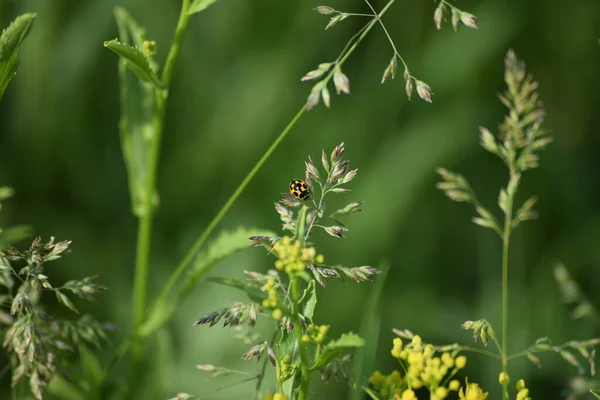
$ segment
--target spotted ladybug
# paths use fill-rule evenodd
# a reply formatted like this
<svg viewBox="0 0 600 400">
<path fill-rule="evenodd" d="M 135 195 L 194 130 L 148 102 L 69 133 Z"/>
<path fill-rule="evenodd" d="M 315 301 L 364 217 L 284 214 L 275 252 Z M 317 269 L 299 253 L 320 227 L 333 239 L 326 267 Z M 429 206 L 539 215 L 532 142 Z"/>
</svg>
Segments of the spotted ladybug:
<svg viewBox="0 0 600 400">
<path fill-rule="evenodd" d="M 308 187 L 304 181 L 299 179 L 295 179 L 290 182 L 289 186 L 290 194 L 294 197 L 301 200 L 306 200 L 310 198 L 310 191 Z"/>
</svg>

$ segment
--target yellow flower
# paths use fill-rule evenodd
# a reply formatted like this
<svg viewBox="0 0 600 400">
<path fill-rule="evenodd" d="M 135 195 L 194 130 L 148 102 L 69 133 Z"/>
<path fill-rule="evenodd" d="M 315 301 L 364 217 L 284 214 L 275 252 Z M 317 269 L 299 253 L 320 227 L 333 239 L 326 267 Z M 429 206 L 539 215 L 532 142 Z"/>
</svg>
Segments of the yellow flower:
<svg viewBox="0 0 600 400">
<path fill-rule="evenodd" d="M 380 371 L 375 371 L 371 376 L 369 379 L 369 383 L 370 383 L 375 386 L 377 386 L 385 382 L 385 378 L 381 373 Z"/>
<path fill-rule="evenodd" d="M 417 400 L 416 396 L 413 390 L 409 389 L 407 389 L 402 392 L 401 400 Z"/>
<path fill-rule="evenodd" d="M 517 395 L 516 400 L 526 400 L 529 394 L 529 389 L 525 388 L 524 388 L 520 390 L 519 391 Z"/>
<path fill-rule="evenodd" d="M 453 380 L 449 382 L 448 388 L 452 391 L 458 391 L 460 387 L 460 382 L 457 380 Z"/>
<path fill-rule="evenodd" d="M 288 400 L 288 396 L 284 394 L 278 393 L 276 393 L 273 398 L 273 400 Z"/>
<path fill-rule="evenodd" d="M 419 335 L 415 335 L 412 340 L 412 343 L 415 348 L 415 349 L 419 350 L 422 344 L 422 340 L 420 336 Z"/>
<path fill-rule="evenodd" d="M 403 344 L 401 339 L 399 338 L 394 338 L 393 341 L 393 348 L 391 352 L 391 355 L 395 358 L 400 358 L 401 356 L 402 350 L 402 346 Z"/>
<path fill-rule="evenodd" d="M 322 255 L 317 255 L 315 259 L 315 263 L 319 265 L 324 263 L 324 256 Z"/>
<path fill-rule="evenodd" d="M 272 317 L 276 320 L 280 320 L 282 317 L 282 312 L 281 310 L 277 308 L 278 309 L 274 309 L 272 313 Z"/>
<path fill-rule="evenodd" d="M 439 387 L 435 390 L 434 395 L 441 400 L 446 398 L 448 394 L 448 389 L 445 387 Z"/>
<path fill-rule="evenodd" d="M 469 383 L 467 382 L 466 391 L 463 392 L 463 388 L 460 389 L 459 394 L 459 400 L 485 400 L 489 393 L 484 391 L 480 388 L 478 384 L 474 383 Z"/>
<path fill-rule="evenodd" d="M 450 354 L 451 353 L 445 352 L 444 352 L 441 357 L 442 363 L 449 368 L 453 367 L 454 365 L 454 360 Z"/>
<path fill-rule="evenodd" d="M 521 391 L 522 389 L 526 388 L 526 387 L 525 383 L 523 379 L 521 379 L 517 381 L 516 386 L 517 391 Z"/>
<path fill-rule="evenodd" d="M 461 369 L 465 367 L 466 365 L 467 360 L 465 356 L 458 356 L 455 360 L 455 365 L 457 369 Z"/>
</svg>

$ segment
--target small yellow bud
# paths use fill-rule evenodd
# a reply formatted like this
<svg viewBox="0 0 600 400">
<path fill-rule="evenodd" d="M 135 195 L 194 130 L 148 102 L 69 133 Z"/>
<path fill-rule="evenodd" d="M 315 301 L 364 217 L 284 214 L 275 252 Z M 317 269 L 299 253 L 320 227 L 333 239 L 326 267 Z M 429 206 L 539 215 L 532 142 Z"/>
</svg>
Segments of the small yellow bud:
<svg viewBox="0 0 600 400">
<path fill-rule="evenodd" d="M 270 304 L 270 301 L 268 299 L 264 299 L 266 300 L 263 300 L 262 305 L 263 307 L 268 308 Z"/>
<path fill-rule="evenodd" d="M 288 354 L 287 356 L 286 354 L 282 360 L 283 363 L 288 364 L 289 364 L 291 360 L 291 356 Z"/>
<path fill-rule="evenodd" d="M 373 385 L 378 385 L 384 382 L 385 381 L 385 377 L 382 375 L 380 371 L 375 371 L 371 376 L 369 379 L 369 383 L 370 383 Z"/>
<path fill-rule="evenodd" d="M 453 380 L 449 382 L 448 388 L 452 391 L 458 391 L 460 387 L 461 386 L 459 381 L 457 380 Z"/>
<path fill-rule="evenodd" d="M 454 360 L 450 354 L 451 353 L 445 352 L 444 352 L 441 357 L 442 363 L 449 368 L 454 366 Z"/>
<path fill-rule="evenodd" d="M 410 389 L 403 390 L 401 400 L 416 400 L 416 397 L 414 391 Z"/>
<path fill-rule="evenodd" d="M 467 359 L 466 357 L 461 355 L 462 356 L 458 356 L 455 360 L 455 365 L 457 369 L 461 369 L 465 367 L 466 365 Z"/>
<path fill-rule="evenodd" d="M 401 339 L 397 337 L 393 339 L 393 343 L 394 347 L 399 347 L 397 348 L 402 349 L 403 343 Z"/>
<path fill-rule="evenodd" d="M 434 393 L 440 400 L 446 398 L 448 394 L 448 390 L 447 388 L 442 386 L 437 388 Z"/>
<path fill-rule="evenodd" d="M 324 262 L 324 256 L 319 254 L 319 255 L 316 256 L 315 261 L 316 264 L 323 264 Z"/>
<path fill-rule="evenodd" d="M 262 398 L 262 400 L 273 400 L 273 394 L 269 393 L 265 393 Z"/>
<path fill-rule="evenodd" d="M 415 389 L 419 389 L 424 386 L 423 381 L 422 381 L 419 379 L 415 379 L 411 380 L 411 387 Z"/>
<path fill-rule="evenodd" d="M 516 400 L 526 400 L 529 394 L 529 389 L 525 388 L 524 388 L 520 390 L 519 391 L 517 395 Z"/>
<path fill-rule="evenodd" d="M 415 335 L 412 340 L 412 343 L 415 348 L 420 348 L 422 343 L 421 337 L 419 335 Z"/>
<path fill-rule="evenodd" d="M 282 317 L 282 312 L 281 310 L 277 308 L 278 309 L 274 309 L 272 313 L 272 317 L 276 320 L 280 320 Z"/>
<path fill-rule="evenodd" d="M 393 384 L 397 384 L 401 382 L 402 380 L 402 376 L 399 371 L 395 370 L 388 376 L 388 379 L 389 383 Z"/>
<path fill-rule="evenodd" d="M 499 374 L 499 379 L 498 377 L 499 383 L 503 386 L 509 385 L 510 379 L 509 375 L 505 372 L 504 371 Z"/>
<path fill-rule="evenodd" d="M 284 266 L 284 265 L 283 261 L 279 260 L 277 260 L 274 265 L 277 270 L 282 270 Z"/>
<path fill-rule="evenodd" d="M 517 381 L 516 386 L 517 391 L 521 391 L 522 389 L 526 388 L 526 387 L 525 383 L 523 379 L 521 379 Z"/>
<path fill-rule="evenodd" d="M 302 336 L 302 341 L 304 342 L 308 342 L 310 341 L 310 337 L 309 336 L 305 334 L 305 335 Z"/>
<path fill-rule="evenodd" d="M 278 393 L 276 393 L 273 398 L 273 400 L 288 400 L 288 396 L 284 394 Z"/>
</svg>

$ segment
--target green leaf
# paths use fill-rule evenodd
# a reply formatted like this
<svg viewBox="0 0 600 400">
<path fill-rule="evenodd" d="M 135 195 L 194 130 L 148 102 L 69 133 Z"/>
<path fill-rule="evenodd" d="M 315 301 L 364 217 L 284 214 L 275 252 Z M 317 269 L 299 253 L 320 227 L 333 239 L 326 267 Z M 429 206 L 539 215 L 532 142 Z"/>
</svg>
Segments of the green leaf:
<svg viewBox="0 0 600 400">
<path fill-rule="evenodd" d="M 361 335 L 365 340 L 365 345 L 357 350 L 354 360 L 354 376 L 358 387 L 367 384 L 369 374 L 374 367 L 381 322 L 384 290 L 387 274 L 389 270 L 389 263 L 385 262 L 379 267 L 380 273 L 373 286 L 365 308 L 363 314 L 363 318 L 361 324 Z M 360 390 L 354 390 L 350 392 L 350 400 L 358 400 L 362 399 L 362 394 Z"/>
<path fill-rule="evenodd" d="M 302 314 L 308 321 L 308 323 L 313 323 L 312 319 L 313 317 L 317 302 L 316 289 L 315 284 L 315 280 L 311 279 L 301 298 L 299 301 L 299 304 L 302 309 Z"/>
<path fill-rule="evenodd" d="M 55 291 L 58 300 L 59 302 L 75 312 L 78 313 L 78 312 L 74 305 L 68 297 L 64 294 L 58 290 Z"/>
<path fill-rule="evenodd" d="M 149 166 L 151 153 L 152 136 L 154 135 L 153 120 L 156 112 L 154 85 L 141 80 L 132 72 L 126 59 L 119 57 L 120 105 L 121 110 L 120 114 L 119 127 L 122 151 L 127 170 L 132 212 L 136 217 L 142 217 L 145 213 L 147 193 L 145 189 Z M 145 31 L 130 15 L 125 9 L 118 7 L 114 11 L 119 33 L 120 42 L 125 44 L 142 48 L 145 37 Z M 157 66 L 151 57 L 144 57 L 152 70 L 156 70 Z M 152 193 L 154 205 L 158 205 L 158 195 L 156 191 Z"/>
<path fill-rule="evenodd" d="M 600 393 L 599 393 L 595 391 L 590 389 L 590 393 L 596 397 L 598 399 L 600 399 Z"/>
<path fill-rule="evenodd" d="M 8 246 L 30 237 L 33 235 L 33 227 L 26 225 L 18 225 L 7 228 L 0 231 L 0 250 Z"/>
<path fill-rule="evenodd" d="M 345 333 L 337 340 L 329 342 L 324 348 L 319 359 L 315 361 L 314 365 L 311 368 L 311 370 L 316 370 L 329 363 L 338 355 L 352 348 L 364 347 L 365 341 L 358 335 L 351 332 L 349 333 Z"/>
<path fill-rule="evenodd" d="M 136 47 L 130 46 L 120 42 L 117 38 L 112 40 L 104 42 L 104 46 L 116 53 L 126 61 L 128 67 L 142 80 L 146 82 L 151 83 L 157 88 L 161 88 L 162 86 L 155 73 L 151 68 L 146 56 Z"/>
<path fill-rule="evenodd" d="M 195 0 L 188 9 L 187 14 L 190 15 L 200 12 L 204 10 L 216 2 L 218 0 Z"/>
<path fill-rule="evenodd" d="M 0 187 L 0 201 L 7 199 L 13 196 L 14 194 L 14 189 L 10 187 L 5 186 L 1 186 L 3 187 Z"/>
<path fill-rule="evenodd" d="M 8 28 L 4 29 L 0 37 L 0 101 L 8 84 L 15 75 L 18 67 L 18 51 L 20 46 L 31 30 L 32 26 L 37 14 L 31 13 L 27 13 L 18 17 L 10 24 Z"/>
<path fill-rule="evenodd" d="M 251 300 L 255 302 L 260 303 L 266 298 L 266 293 L 263 292 L 254 285 L 246 280 L 240 279 L 227 278 L 217 277 L 212 277 L 207 279 L 208 283 L 209 282 L 215 283 L 230 287 L 239 289 L 245 292 Z"/>
<path fill-rule="evenodd" d="M 293 332 L 289 332 L 284 328 L 281 329 L 282 335 L 277 347 L 277 358 L 279 362 L 285 355 L 290 355 L 291 359 L 290 364 L 295 363 L 298 367 L 290 377 L 283 376 L 279 376 L 276 378 L 280 381 L 284 380 L 282 385 L 284 393 L 290 398 L 297 398 L 294 394 L 299 389 L 301 382 L 301 374 L 300 369 L 301 361 L 297 341 Z"/>
<path fill-rule="evenodd" d="M 138 334 L 144 337 L 149 335 L 165 324 L 171 317 L 179 305 L 197 285 L 200 281 L 215 265 L 237 252 L 249 248 L 249 236 L 275 236 L 274 232 L 256 229 L 250 229 L 241 227 L 234 231 L 224 231 L 207 246 L 206 250 L 198 254 L 193 265 L 183 281 L 183 285 L 176 298 L 169 300 L 159 300 L 153 303 L 146 319 L 140 328 Z M 261 302 L 265 295 L 257 289 L 245 288 L 246 281 L 225 280 L 220 278 L 213 278 L 212 281 L 218 283 L 238 288 L 247 292 L 251 299 Z"/>
<path fill-rule="evenodd" d="M 254 236 L 266 236 L 273 237 L 277 235 L 270 231 L 253 228 L 248 228 L 240 227 L 234 231 L 223 231 L 205 248 L 207 249 L 197 255 L 193 264 L 183 281 L 183 286 L 180 292 L 180 297 L 185 297 L 191 289 L 193 289 L 204 276 L 218 263 L 237 252 L 249 248 L 249 237 Z"/>
<path fill-rule="evenodd" d="M 90 349 L 83 345 L 79 345 L 80 365 L 86 382 L 89 386 L 89 394 L 97 393 L 105 378 L 105 371 L 97 358 Z"/>
<path fill-rule="evenodd" d="M 363 386 L 362 389 L 370 396 L 372 400 L 380 400 L 380 399 L 372 390 L 367 387 Z M 361 398 L 360 393 L 361 392 L 357 391 L 359 393 L 359 397 L 357 398 Z"/>
</svg>

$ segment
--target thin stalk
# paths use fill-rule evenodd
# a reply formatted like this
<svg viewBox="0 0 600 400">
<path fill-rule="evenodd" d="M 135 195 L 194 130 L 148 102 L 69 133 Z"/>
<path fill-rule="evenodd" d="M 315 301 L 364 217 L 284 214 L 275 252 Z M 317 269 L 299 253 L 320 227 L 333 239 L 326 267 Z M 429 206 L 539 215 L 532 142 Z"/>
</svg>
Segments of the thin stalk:
<svg viewBox="0 0 600 400">
<path fill-rule="evenodd" d="M 514 193 L 509 193 L 507 201 L 507 207 L 505 217 L 503 239 L 502 276 L 502 371 L 508 375 L 508 349 L 507 345 L 508 339 L 508 263 L 510 236 L 512 229 L 512 212 L 514 196 Z M 503 385 L 503 399 L 508 399 L 509 397 L 507 385 Z M 512 167 L 510 169 L 510 176 L 511 180 L 515 173 Z"/>
<path fill-rule="evenodd" d="M 212 232 L 229 210 L 257 173 L 307 110 L 305 103 L 286 127 L 275 140 L 259 160 L 208 225 L 179 263 L 161 290 L 154 302 L 163 301 L 186 268 L 206 241 Z M 367 34 L 373 27 L 375 23 L 375 18 L 374 21 L 368 24 L 360 36 L 338 62 L 341 66 L 357 47 Z M 378 15 L 377 18 L 381 18 L 389 8 L 396 0 L 390 0 Z M 333 72 L 329 75 L 333 77 Z"/>
<path fill-rule="evenodd" d="M 405 61 L 398 51 L 397 50 L 393 41 L 390 35 L 382 21 L 381 20 L 379 15 L 376 19 L 380 24 L 392 47 L 395 55 L 400 59 L 404 66 L 406 72 L 407 70 L 408 72 L 408 67 Z M 366 3 L 373 12 L 376 13 L 375 9 L 373 7 L 368 0 L 365 0 Z"/>
<path fill-rule="evenodd" d="M 139 219 L 138 227 L 134 283 L 133 306 L 134 321 L 136 330 L 140 327 L 144 320 L 146 301 L 153 215 L 154 214 L 153 195 L 155 190 L 161 139 L 164 126 L 165 114 L 169 89 L 174 67 L 190 17 L 187 13 L 189 6 L 189 0 L 183 0 L 181 9 L 173 41 L 166 60 L 161 79 L 164 89 L 155 89 L 156 113 L 153 122 L 153 133 L 148 171 L 145 187 L 144 215 Z M 134 357 L 139 358 L 143 346 L 139 342 L 135 345 Z"/>
<path fill-rule="evenodd" d="M 299 300 L 299 290 L 298 285 L 299 277 L 295 276 L 292 278 L 291 289 L 291 295 L 293 303 L 293 309 L 292 313 L 294 316 L 294 330 L 299 350 L 301 363 L 301 382 L 298 395 L 298 400 L 306 400 L 311 376 L 309 371 L 308 358 L 306 351 L 306 348 L 302 340 L 303 333 L 301 320 L 297 317 L 299 314 L 298 304 Z"/>
</svg>

